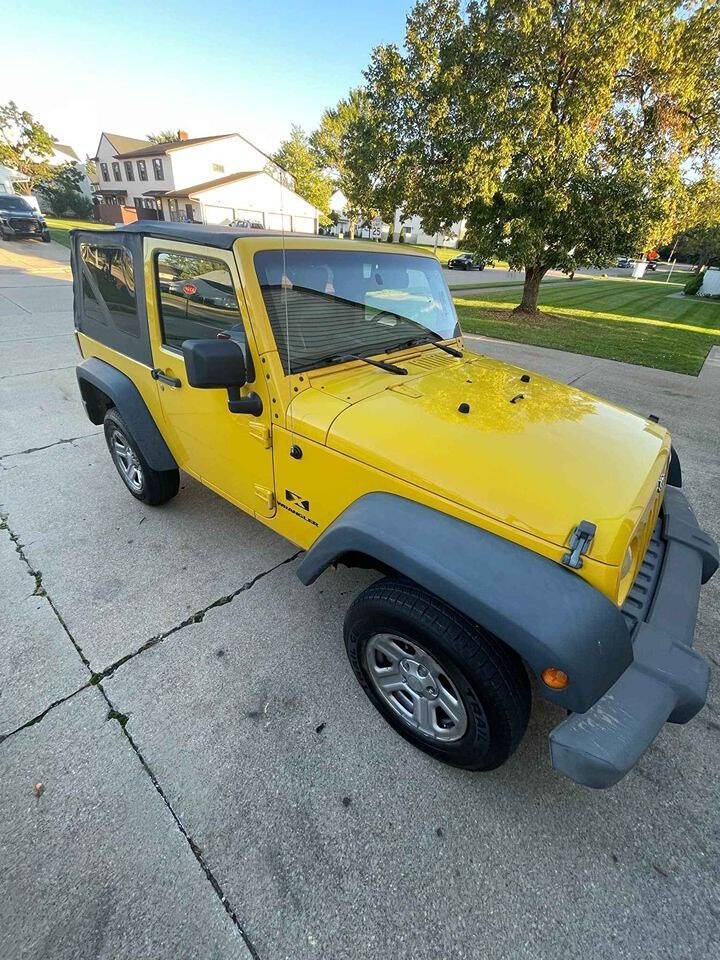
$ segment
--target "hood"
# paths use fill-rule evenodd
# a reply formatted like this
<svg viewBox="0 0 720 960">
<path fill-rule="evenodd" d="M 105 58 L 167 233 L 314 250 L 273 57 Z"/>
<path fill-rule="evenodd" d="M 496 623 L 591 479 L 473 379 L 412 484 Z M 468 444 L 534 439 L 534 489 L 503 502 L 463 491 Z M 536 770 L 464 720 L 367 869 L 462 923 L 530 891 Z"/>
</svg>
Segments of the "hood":
<svg viewBox="0 0 720 960">
<path fill-rule="evenodd" d="M 603 563 L 620 565 L 632 533 L 662 484 L 670 448 L 669 433 L 657 424 L 573 388 L 498 361 L 478 356 L 457 361 L 432 350 L 412 359 L 401 361 L 411 374 L 401 380 L 370 368 L 347 370 L 336 379 L 324 376 L 322 389 L 347 405 L 336 407 L 326 437 L 327 446 L 428 491 L 558 546 L 565 545 L 573 528 L 584 519 L 598 526 L 589 556 Z M 357 391 L 353 391 L 352 374 L 359 378 Z"/>
</svg>

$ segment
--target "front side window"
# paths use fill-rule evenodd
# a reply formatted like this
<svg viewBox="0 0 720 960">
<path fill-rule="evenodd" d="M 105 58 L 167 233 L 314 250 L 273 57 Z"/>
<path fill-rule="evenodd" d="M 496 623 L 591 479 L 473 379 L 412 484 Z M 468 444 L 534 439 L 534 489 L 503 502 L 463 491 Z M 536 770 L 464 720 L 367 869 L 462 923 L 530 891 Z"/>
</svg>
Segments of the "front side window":
<svg viewBox="0 0 720 960">
<path fill-rule="evenodd" d="M 159 181 L 164 180 L 164 175 L 162 159 L 156 157 L 153 161 L 153 166 L 154 176 L 155 180 Z"/>
<path fill-rule="evenodd" d="M 80 243 L 80 253 L 82 265 L 83 308 L 87 317 L 107 326 L 111 324 L 131 336 L 139 337 L 140 331 L 136 300 L 132 259 L 127 251 L 120 247 Z"/>
<path fill-rule="evenodd" d="M 121 181 L 121 170 L 119 162 L 112 162 L 112 168 L 115 181 Z"/>
<path fill-rule="evenodd" d="M 147 181 L 148 179 L 147 168 L 145 160 L 138 160 L 137 163 L 138 172 L 138 176 L 140 181 Z"/>
<path fill-rule="evenodd" d="M 134 181 L 134 173 L 132 163 L 131 161 L 125 161 L 124 164 L 126 179 L 129 181 Z"/>
<path fill-rule="evenodd" d="M 108 163 L 101 162 L 100 165 L 101 176 L 104 182 L 109 182 L 110 179 L 108 167 Z"/>
<path fill-rule="evenodd" d="M 242 323 L 231 275 L 225 262 L 213 258 L 174 253 L 158 253 L 156 260 L 156 273 L 159 296 L 160 317 L 163 343 L 178 350 L 186 339 L 214 339 L 219 332 L 226 331 Z"/>
<path fill-rule="evenodd" d="M 372 356 L 414 342 L 455 338 L 460 332 L 454 307 L 439 262 L 431 257 L 342 251 L 272 250 L 255 253 L 254 263 L 268 316 L 285 373 L 293 373 L 338 362 L 348 355 Z"/>
</svg>

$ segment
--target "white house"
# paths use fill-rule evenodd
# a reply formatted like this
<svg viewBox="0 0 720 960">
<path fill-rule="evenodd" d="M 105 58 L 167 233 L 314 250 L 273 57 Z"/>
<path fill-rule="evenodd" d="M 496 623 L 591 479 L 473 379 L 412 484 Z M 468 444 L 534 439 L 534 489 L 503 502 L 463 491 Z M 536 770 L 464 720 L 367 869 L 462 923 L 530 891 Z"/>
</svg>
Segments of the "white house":
<svg viewBox="0 0 720 960">
<path fill-rule="evenodd" d="M 69 163 L 82 173 L 82 177 L 79 186 L 82 193 L 89 197 L 91 196 L 91 186 L 85 165 L 71 146 L 54 142 L 52 155 L 46 159 L 51 166 L 59 167 Z"/>
<path fill-rule="evenodd" d="M 425 233 L 422 227 L 422 219 L 418 216 L 405 217 L 400 207 L 395 212 L 393 225 L 383 224 L 381 235 L 382 240 L 387 239 L 388 233 L 392 229 L 394 241 L 399 241 L 401 237 L 404 242 L 423 245 L 435 245 L 435 235 Z M 347 235 L 349 228 L 349 219 L 346 212 L 347 200 L 342 191 L 338 189 L 332 195 L 330 201 L 330 209 L 336 216 L 336 221 L 329 230 L 330 233 Z M 437 235 L 437 246 L 456 248 L 465 233 L 465 220 L 454 223 L 446 233 Z M 370 238 L 370 229 L 368 224 L 362 224 L 356 230 L 356 237 Z"/>
<path fill-rule="evenodd" d="M 100 204 L 98 214 L 110 222 L 137 218 L 220 224 L 242 221 L 269 229 L 316 233 L 321 212 L 294 192 L 293 178 L 269 157 L 239 134 L 235 133 L 189 139 L 185 131 L 179 131 L 177 141 L 157 144 L 104 132 L 101 136 L 96 157 L 98 181 L 95 197 Z M 102 205 L 110 206 L 105 217 Z"/>
</svg>

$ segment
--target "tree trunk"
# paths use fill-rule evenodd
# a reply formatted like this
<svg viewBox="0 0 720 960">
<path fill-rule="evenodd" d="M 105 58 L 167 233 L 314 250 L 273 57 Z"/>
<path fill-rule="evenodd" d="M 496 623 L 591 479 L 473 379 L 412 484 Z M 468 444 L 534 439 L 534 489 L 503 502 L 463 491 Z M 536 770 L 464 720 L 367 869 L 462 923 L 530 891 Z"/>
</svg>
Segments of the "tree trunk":
<svg viewBox="0 0 720 960">
<path fill-rule="evenodd" d="M 525 276 L 522 299 L 519 305 L 515 308 L 515 312 L 519 312 L 533 315 L 537 314 L 537 305 L 540 283 L 548 268 L 541 265 L 536 264 L 525 266 Z"/>
<path fill-rule="evenodd" d="M 348 233 L 351 240 L 355 238 L 356 224 L 356 219 L 352 217 L 349 221 L 349 226 Z"/>
</svg>

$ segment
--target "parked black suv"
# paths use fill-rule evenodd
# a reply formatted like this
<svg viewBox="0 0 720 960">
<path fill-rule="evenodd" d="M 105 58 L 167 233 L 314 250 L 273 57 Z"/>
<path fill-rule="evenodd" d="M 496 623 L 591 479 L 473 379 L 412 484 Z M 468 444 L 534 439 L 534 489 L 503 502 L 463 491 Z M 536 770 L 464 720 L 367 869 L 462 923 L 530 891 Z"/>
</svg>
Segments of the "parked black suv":
<svg viewBox="0 0 720 960">
<path fill-rule="evenodd" d="M 12 194 L 0 194 L 0 235 L 4 241 L 16 237 L 37 237 L 49 243 L 51 239 L 49 229 L 43 216 L 32 207 L 23 197 Z"/>
<path fill-rule="evenodd" d="M 467 253 L 451 259 L 447 263 L 448 269 L 474 270 L 473 269 L 483 270 L 486 265 L 484 261 L 476 261 L 472 255 Z"/>
</svg>

